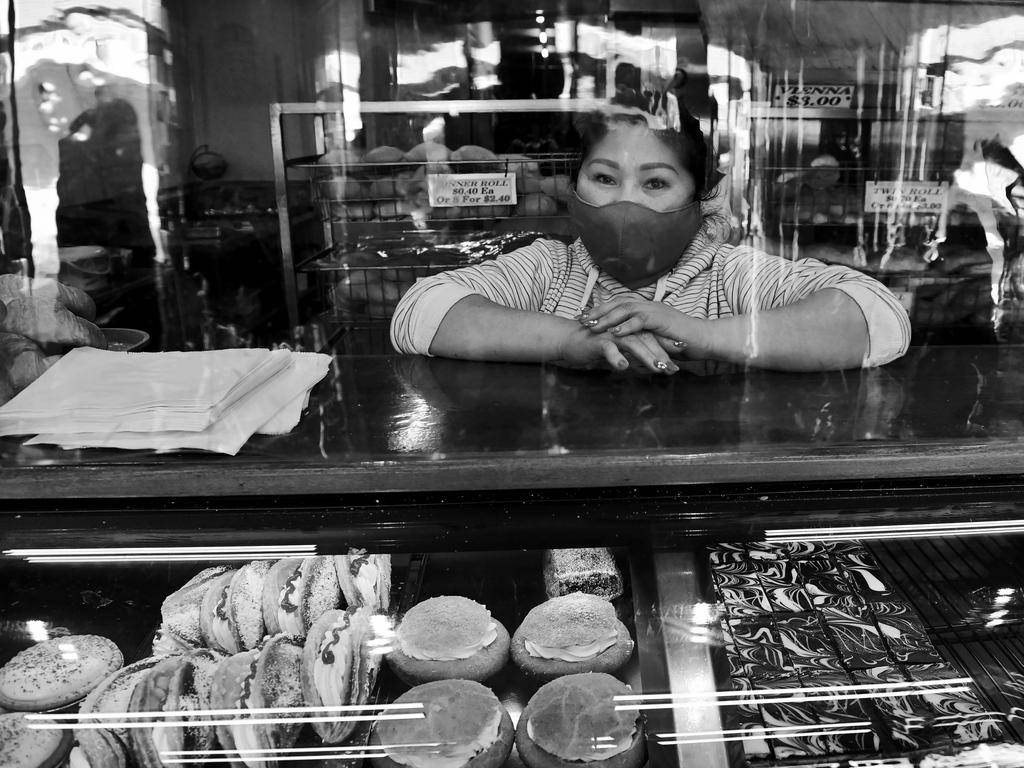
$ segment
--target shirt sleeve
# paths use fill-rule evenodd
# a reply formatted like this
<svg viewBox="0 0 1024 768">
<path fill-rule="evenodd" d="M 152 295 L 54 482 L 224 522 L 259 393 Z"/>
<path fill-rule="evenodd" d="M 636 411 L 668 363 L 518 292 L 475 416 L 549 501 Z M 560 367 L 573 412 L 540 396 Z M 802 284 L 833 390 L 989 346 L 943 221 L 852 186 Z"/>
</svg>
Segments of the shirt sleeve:
<svg viewBox="0 0 1024 768">
<path fill-rule="evenodd" d="M 872 277 L 844 266 L 828 265 L 815 259 L 792 261 L 743 247 L 733 249 L 722 266 L 722 282 L 728 303 L 737 314 L 747 314 L 756 309 L 771 309 L 789 305 L 827 288 L 841 290 L 853 300 L 863 313 L 868 331 L 868 348 L 864 362 L 865 368 L 882 365 L 903 356 L 909 348 L 911 329 L 907 311 L 891 291 Z"/>
<path fill-rule="evenodd" d="M 483 263 L 419 279 L 401 299 L 392 318 L 390 330 L 392 346 L 401 353 L 428 355 L 431 343 L 445 316 L 457 302 L 469 295 L 480 295 L 497 304 L 513 309 L 540 311 L 546 292 L 553 279 L 553 256 L 543 239 Z"/>
</svg>

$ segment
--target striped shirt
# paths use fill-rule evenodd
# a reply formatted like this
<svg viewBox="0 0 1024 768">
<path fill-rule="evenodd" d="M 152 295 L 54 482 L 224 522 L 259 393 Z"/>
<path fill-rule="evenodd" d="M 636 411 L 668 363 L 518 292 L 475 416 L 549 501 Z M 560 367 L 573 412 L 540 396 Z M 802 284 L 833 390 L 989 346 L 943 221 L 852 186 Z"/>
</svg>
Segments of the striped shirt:
<svg viewBox="0 0 1024 768">
<path fill-rule="evenodd" d="M 906 310 L 885 286 L 868 276 L 847 267 L 828 265 L 813 259 L 790 261 L 743 246 L 732 246 L 711 239 L 703 228 L 691 243 L 676 266 L 663 280 L 663 302 L 687 315 L 703 319 L 717 319 L 790 305 L 822 289 L 831 288 L 845 292 L 863 311 L 868 331 L 868 348 L 863 365 L 879 366 L 904 355 L 910 343 L 910 325 Z M 438 328 L 451 307 L 467 295 L 477 294 L 506 307 L 572 318 L 589 305 L 588 286 L 593 286 L 593 293 L 609 298 L 631 291 L 611 276 L 598 270 L 580 239 L 570 244 L 540 238 L 536 242 L 488 262 L 420 279 L 404 296 L 395 311 L 391 326 L 391 342 L 399 352 L 427 355 Z M 649 285 L 631 292 L 652 301 L 657 286 Z M 595 271 L 596 285 L 587 279 Z"/>
</svg>

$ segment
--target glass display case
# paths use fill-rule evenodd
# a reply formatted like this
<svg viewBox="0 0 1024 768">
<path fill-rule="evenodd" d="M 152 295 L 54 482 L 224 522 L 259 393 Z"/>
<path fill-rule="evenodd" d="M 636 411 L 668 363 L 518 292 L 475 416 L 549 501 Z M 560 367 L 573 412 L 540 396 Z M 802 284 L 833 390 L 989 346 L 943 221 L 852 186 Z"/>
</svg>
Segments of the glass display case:
<svg viewBox="0 0 1024 768">
<path fill-rule="evenodd" d="M 826 766 L 1024 766 L 1024 571 L 1021 562 L 1024 348 L 1020 347 L 1023 18 L 1016 3 L 640 0 L 529 6 L 456 0 L 137 1 L 89 6 L 9 0 L 0 82 L 0 279 L 52 276 L 87 293 L 96 330 L 124 326 L 148 336 L 145 351 L 322 352 L 325 376 L 295 400 L 292 427 L 257 430 L 229 451 L 63 447 L 21 435 L 0 435 L 0 765 L 88 768 L 181 765 L 483 768 Z M 674 376 L 395 354 L 387 332 L 397 301 L 423 276 L 492 260 L 538 239 L 573 243 L 567 204 L 580 143 L 575 118 L 610 103 L 648 113 L 662 131 L 701 127 L 722 249 L 745 245 L 794 261 L 811 257 L 876 275 L 910 312 L 913 345 L 883 367 L 796 372 L 683 357 Z M 6 326 L 7 298 L 0 307 L 0 404 L 41 377 L 69 345 L 44 346 Z M 63 304 L 45 293 L 43 316 Z"/>
<path fill-rule="evenodd" d="M 730 500 L 654 491 L 566 496 L 443 500 L 245 503 L 141 502 L 124 509 L 92 505 L 67 512 L 7 514 L 2 534 L 4 593 L 0 696 L 10 743 L 22 744 L 16 723 L 58 738 L 51 757 L 84 766 L 159 759 L 156 765 L 301 762 L 355 766 L 382 760 L 466 761 L 494 740 L 434 721 L 430 696 L 471 695 L 475 688 L 446 690 L 454 677 L 483 680 L 518 731 L 498 762 L 537 765 L 537 741 L 545 753 L 632 758 L 636 733 L 650 765 L 1019 765 L 1022 668 L 1019 493 L 997 503 L 940 494 L 894 503 L 876 493 L 841 499 L 826 493 L 766 497 L 736 491 Z M 484 663 L 470 653 L 440 654 L 435 646 L 470 642 L 497 656 Z M 404 724 L 416 707 L 426 707 L 425 723 Z M 436 728 L 424 743 L 397 738 L 425 732 Z M 249 682 L 233 689 L 224 681 L 233 673 Z M 503 627 L 489 638 L 478 622 Z M 535 745 L 523 740 L 529 722 Z"/>
</svg>

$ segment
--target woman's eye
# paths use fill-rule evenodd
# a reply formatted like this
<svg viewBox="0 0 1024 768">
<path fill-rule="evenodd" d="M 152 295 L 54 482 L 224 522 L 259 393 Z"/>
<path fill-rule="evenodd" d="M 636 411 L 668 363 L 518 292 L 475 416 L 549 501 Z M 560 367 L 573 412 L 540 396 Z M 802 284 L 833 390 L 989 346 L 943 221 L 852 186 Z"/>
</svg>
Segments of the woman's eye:
<svg viewBox="0 0 1024 768">
<path fill-rule="evenodd" d="M 669 186 L 668 182 L 663 179 L 659 178 L 651 178 L 646 181 L 645 184 L 649 189 L 659 190 L 667 188 Z"/>
<path fill-rule="evenodd" d="M 597 173 L 592 178 L 595 182 L 604 185 L 609 185 L 615 183 L 615 179 L 607 174 Z"/>
</svg>

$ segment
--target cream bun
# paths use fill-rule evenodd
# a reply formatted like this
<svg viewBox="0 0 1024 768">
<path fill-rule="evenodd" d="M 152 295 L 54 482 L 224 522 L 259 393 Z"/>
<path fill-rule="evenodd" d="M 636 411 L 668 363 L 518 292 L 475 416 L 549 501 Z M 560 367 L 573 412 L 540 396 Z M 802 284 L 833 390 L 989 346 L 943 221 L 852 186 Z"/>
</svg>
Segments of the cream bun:
<svg viewBox="0 0 1024 768">
<path fill-rule="evenodd" d="M 6 768 L 57 768 L 63 764 L 72 745 L 72 735 L 67 729 L 47 729 L 32 727 L 39 724 L 27 720 L 23 714 L 22 713 L 0 714 L 0 764 Z"/>
<path fill-rule="evenodd" d="M 413 719 L 378 719 L 369 738 L 373 752 L 383 751 L 387 756 L 370 758 L 374 768 L 498 768 L 504 764 L 511 750 L 514 738 L 514 729 L 508 712 L 490 689 L 474 681 L 452 679 L 428 682 L 410 689 L 395 700 L 393 704 L 422 705 L 423 718 Z"/>
<path fill-rule="evenodd" d="M 265 576 L 262 597 L 263 616 L 268 634 L 284 633 L 304 638 L 310 627 L 326 611 L 340 607 L 342 599 L 334 558 L 330 556 L 311 556 L 303 558 L 288 558 L 275 562 Z"/>
<path fill-rule="evenodd" d="M 230 612 L 231 588 L 234 577 L 239 569 L 228 569 L 213 578 L 203 597 L 200 615 L 200 629 L 204 646 L 228 654 L 235 653 L 241 650 Z"/>
<path fill-rule="evenodd" d="M 536 692 L 522 712 L 516 729 L 515 742 L 519 755 L 528 768 L 578 768 L 582 764 L 599 768 L 638 768 L 644 763 L 646 750 L 642 724 L 635 710 L 616 710 L 615 697 L 631 693 L 630 688 L 610 675 L 602 673 L 585 673 L 562 676 L 547 683 Z"/>
<path fill-rule="evenodd" d="M 162 657 L 138 679 L 130 697 L 128 711 L 133 713 L 172 712 L 196 712 L 210 709 L 210 696 L 214 671 L 225 655 L 210 649 L 197 649 L 184 654 Z M 161 768 L 165 765 L 160 754 L 173 751 L 208 751 L 214 748 L 216 738 L 213 725 L 192 724 L 181 728 L 162 727 L 129 729 L 129 743 L 135 763 L 141 768 Z"/>
<path fill-rule="evenodd" d="M 551 679 L 563 675 L 587 672 L 612 672 L 622 667 L 631 656 L 634 643 L 625 625 L 617 619 L 613 605 L 606 600 L 591 594 L 577 592 L 547 600 L 530 611 L 514 634 L 511 644 L 511 653 L 514 663 L 527 674 L 543 679 Z"/>
<path fill-rule="evenodd" d="M 374 555 L 360 549 L 352 549 L 347 555 L 335 556 L 334 560 L 340 587 L 348 606 L 366 606 L 378 612 L 385 613 L 389 610 L 390 604 L 391 574 L 391 555 Z"/>
<path fill-rule="evenodd" d="M 83 698 L 107 677 L 123 665 L 123 655 L 114 642 L 100 635 L 72 635 L 53 638 L 36 644 L 18 653 L 0 669 L 0 706 L 17 711 L 44 711 L 64 706 Z"/>
<path fill-rule="evenodd" d="M 256 648 L 266 634 L 266 630 L 262 608 L 262 598 L 265 579 L 274 564 L 271 560 L 254 560 L 240 567 L 232 579 L 230 587 L 228 609 L 235 640 L 239 650 Z"/>
<path fill-rule="evenodd" d="M 455 678 L 483 681 L 500 671 L 507 661 L 510 639 L 506 629 L 483 605 L 462 596 L 441 596 L 428 599 L 412 607 L 401 620 L 397 628 L 394 646 L 386 657 L 390 666 L 399 678 L 412 686 L 428 681 Z"/>
<path fill-rule="evenodd" d="M 110 766 L 123 767 L 127 762 L 128 729 L 113 724 L 109 729 L 79 728 L 74 729 L 75 744 L 70 755 L 71 768 L 106 768 Z M 149 657 L 124 667 L 110 675 L 87 696 L 79 708 L 79 715 L 99 713 L 124 713 L 128 711 L 131 697 L 136 685 L 160 659 L 156 657 Z"/>
<path fill-rule="evenodd" d="M 372 610 L 368 607 L 350 607 L 347 611 L 331 610 L 320 617 L 307 634 L 303 654 L 301 672 L 304 699 L 308 707 L 362 706 L 367 703 L 380 663 L 379 649 L 371 648 L 368 642 L 374 639 Z M 340 744 L 352 734 L 358 722 L 338 720 L 333 722 L 313 723 L 314 728 L 325 744 Z"/>
<path fill-rule="evenodd" d="M 167 655 L 202 646 L 203 642 L 200 618 L 203 598 L 215 579 L 230 569 L 225 566 L 215 566 L 201 571 L 191 578 L 188 582 L 165 598 L 161 607 L 161 625 L 154 640 L 153 651 L 154 655 Z"/>
<path fill-rule="evenodd" d="M 302 653 L 301 640 L 292 635 L 278 634 L 265 639 L 259 648 L 234 655 L 221 661 L 214 675 L 210 701 L 213 709 L 250 710 L 267 709 L 300 710 L 304 705 L 300 676 Z M 273 758 L 263 759 L 255 755 L 256 750 L 272 757 L 272 750 L 286 750 L 294 746 L 303 726 L 302 722 L 292 722 L 287 716 L 265 717 L 240 715 L 217 727 L 217 735 L 222 747 L 232 759 L 231 765 L 249 768 L 264 768 L 278 764 Z"/>
</svg>

